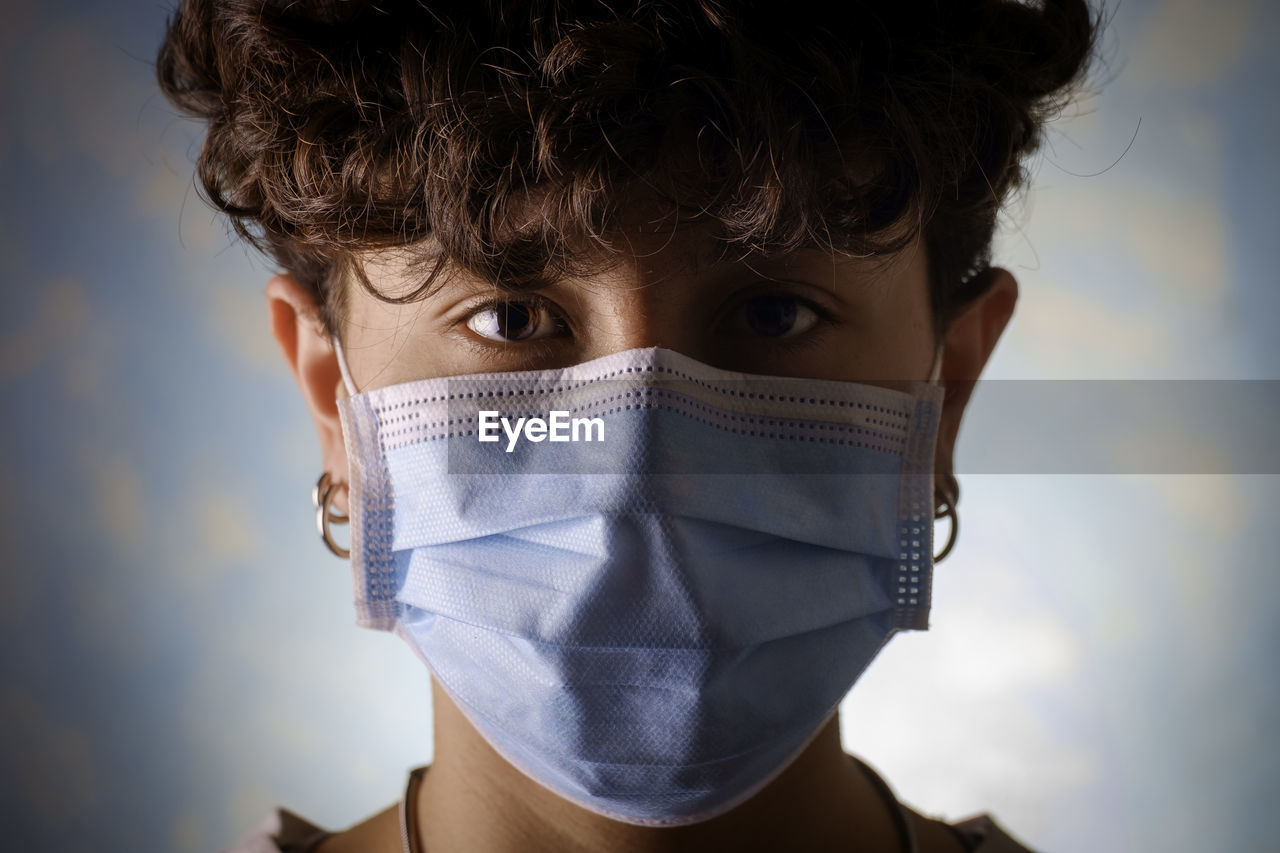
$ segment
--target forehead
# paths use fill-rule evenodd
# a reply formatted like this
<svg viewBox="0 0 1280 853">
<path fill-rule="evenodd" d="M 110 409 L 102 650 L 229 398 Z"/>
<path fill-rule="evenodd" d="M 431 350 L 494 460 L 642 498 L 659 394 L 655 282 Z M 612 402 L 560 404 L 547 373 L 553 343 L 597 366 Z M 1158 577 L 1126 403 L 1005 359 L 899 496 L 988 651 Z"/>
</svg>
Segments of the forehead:
<svg viewBox="0 0 1280 853">
<path fill-rule="evenodd" d="M 856 284 L 864 288 L 883 288 L 905 279 L 926 276 L 925 243 L 917 234 L 898 252 L 852 255 L 829 249 L 807 248 L 763 253 L 725 242 L 706 224 L 693 224 L 671 229 L 663 223 L 643 221 L 613 230 L 597 239 L 579 239 L 570 249 L 569 272 L 513 283 L 470 268 L 448 256 L 434 238 L 416 244 L 360 253 L 356 259 L 378 293 L 393 299 L 407 299 L 429 282 L 426 293 L 460 285 L 523 292 L 564 284 L 602 285 L 614 281 L 642 280 L 649 285 L 678 280 L 683 287 L 727 277 L 747 275 L 759 278 L 814 277 Z"/>
</svg>

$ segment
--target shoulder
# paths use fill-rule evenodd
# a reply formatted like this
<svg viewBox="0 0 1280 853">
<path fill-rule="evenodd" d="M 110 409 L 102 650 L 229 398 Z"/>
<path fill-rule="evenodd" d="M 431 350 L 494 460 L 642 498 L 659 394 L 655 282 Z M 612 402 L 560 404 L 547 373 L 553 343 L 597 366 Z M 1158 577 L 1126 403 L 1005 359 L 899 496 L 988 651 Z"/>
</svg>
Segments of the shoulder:
<svg viewBox="0 0 1280 853">
<path fill-rule="evenodd" d="M 222 853 L 323 853 L 345 853 L 349 851 L 392 850 L 401 847 L 398 804 L 394 804 L 362 822 L 342 831 L 326 830 L 286 809 L 278 808 L 269 814 L 247 835 Z"/>
<path fill-rule="evenodd" d="M 923 815 L 900 800 L 879 774 L 861 759 L 851 753 L 848 757 L 863 769 L 886 797 L 894 803 L 901 812 L 909 832 L 916 837 L 915 847 L 923 853 L 1035 853 L 1031 849 L 1020 843 L 1000 827 L 989 814 L 984 813 L 953 823 Z"/>
<path fill-rule="evenodd" d="M 946 851 L 959 850 L 965 853 L 1036 853 L 1032 849 L 1020 842 L 1000 826 L 990 814 L 984 813 L 952 823 L 926 817 L 909 808 L 922 851 Z"/>
<path fill-rule="evenodd" d="M 973 845 L 969 849 L 977 853 L 1035 853 L 1031 849 L 1020 842 L 998 825 L 990 815 L 984 813 L 950 825 L 957 833 L 964 837 Z"/>
<path fill-rule="evenodd" d="M 223 853 L 310 853 L 323 841 L 333 834 L 284 808 L 277 808 L 267 815 L 247 834 L 234 845 L 226 849 Z"/>
</svg>

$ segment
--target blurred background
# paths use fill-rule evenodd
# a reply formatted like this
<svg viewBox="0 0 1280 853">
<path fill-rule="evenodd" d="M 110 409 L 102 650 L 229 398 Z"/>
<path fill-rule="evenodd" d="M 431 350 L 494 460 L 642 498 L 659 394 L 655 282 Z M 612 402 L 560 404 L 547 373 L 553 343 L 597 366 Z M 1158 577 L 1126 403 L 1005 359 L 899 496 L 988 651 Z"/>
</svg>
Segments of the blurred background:
<svg viewBox="0 0 1280 853">
<path fill-rule="evenodd" d="M 0 672 L 0 820 L 7 850 L 213 851 L 231 843 L 277 804 L 339 829 L 398 799 L 407 769 L 432 758 L 428 675 L 398 638 L 354 628 L 349 571 L 316 540 L 308 493 L 319 471 L 319 448 L 299 394 L 268 332 L 262 289 L 271 271 L 232 240 L 192 191 L 191 167 L 201 128 L 174 115 L 155 90 L 151 69 L 168 5 L 7 1 L 0 36 L 0 288 Z M 1052 852 L 1278 850 L 1271 818 L 1280 785 L 1278 478 L 1270 474 L 961 474 L 961 540 L 936 574 L 931 630 L 892 641 L 842 706 L 846 746 L 874 764 L 910 805 L 953 820 L 986 810 L 1032 848 Z M 1045 152 L 1031 164 L 1036 184 L 1006 215 L 996 258 L 1020 278 L 1023 299 L 987 376 L 1008 379 L 1278 379 L 1279 256 L 1280 6 L 1258 2 L 1113 1 L 1097 88 L 1053 126 Z M 1016 409 L 984 414 L 980 392 L 959 440 L 958 466 L 983 443 L 984 423 L 1017 427 Z"/>
</svg>

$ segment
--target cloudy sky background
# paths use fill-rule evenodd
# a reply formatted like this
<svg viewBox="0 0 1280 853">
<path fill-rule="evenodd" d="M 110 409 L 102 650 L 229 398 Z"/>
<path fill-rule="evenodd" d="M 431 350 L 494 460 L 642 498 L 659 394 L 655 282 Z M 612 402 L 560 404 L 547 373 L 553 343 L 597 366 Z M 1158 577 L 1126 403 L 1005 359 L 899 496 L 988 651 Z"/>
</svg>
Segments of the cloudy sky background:
<svg viewBox="0 0 1280 853">
<path fill-rule="evenodd" d="M 314 539 L 308 492 L 320 468 L 313 428 L 267 328 L 262 289 L 270 270 L 231 240 L 190 188 L 199 128 L 175 117 L 155 91 L 151 69 L 166 5 L 8 1 L 0 41 L 0 184 L 5 200 L 0 231 L 0 572 L 2 823 L 13 849 L 208 852 L 230 843 L 277 803 L 338 828 L 397 800 L 406 770 L 432 757 L 427 674 L 397 638 L 354 628 L 349 572 Z M 1042 851 L 1274 850 L 1271 810 L 1280 789 L 1280 707 L 1276 475 L 963 474 L 961 543 L 937 573 L 931 631 L 896 637 L 843 705 L 844 737 L 915 807 L 953 820 L 986 810 L 1027 843 Z M 1036 187 L 1007 214 L 997 256 L 1022 282 L 1020 309 L 987 374 L 1000 379 L 1277 379 L 1280 108 L 1279 10 L 1273 3 L 1128 0 L 1112 6 L 1102 90 L 1054 126 L 1046 153 L 1032 164 Z M 986 451 L 982 439 L 1019 422 L 1016 408 L 983 407 L 981 388 L 958 448 L 959 464 Z M 1209 439 L 1202 451 L 1246 471 L 1250 449 Z M 1162 442 L 1159 422 L 1134 442 Z"/>
</svg>

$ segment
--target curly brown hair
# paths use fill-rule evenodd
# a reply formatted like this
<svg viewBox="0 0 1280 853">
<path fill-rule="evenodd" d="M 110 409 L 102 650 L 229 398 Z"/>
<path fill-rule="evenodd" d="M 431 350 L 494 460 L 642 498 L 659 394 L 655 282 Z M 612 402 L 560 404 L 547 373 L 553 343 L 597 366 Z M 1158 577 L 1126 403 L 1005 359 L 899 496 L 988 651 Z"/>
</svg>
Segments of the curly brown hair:
<svg viewBox="0 0 1280 853">
<path fill-rule="evenodd" d="M 1044 124 L 1062 108 L 1089 67 L 1101 21 L 1084 0 L 895 0 L 830 4 L 820 11 L 803 3 L 686 0 L 185 0 L 171 17 L 156 67 L 161 90 L 181 111 L 209 122 L 196 170 L 207 201 L 228 215 L 235 230 L 313 290 L 327 332 L 338 334 L 348 272 L 377 294 L 355 257 L 359 251 L 394 246 L 418 247 L 431 268 L 415 292 L 391 301 L 422 298 L 446 262 L 516 291 L 580 269 L 592 242 L 605 249 L 639 189 L 657 222 L 710 224 L 725 253 L 777 253 L 810 246 L 850 254 L 889 253 L 924 235 L 936 332 L 981 290 L 999 207 L 1027 179 L 1022 160 L 1039 146 Z"/>
</svg>

